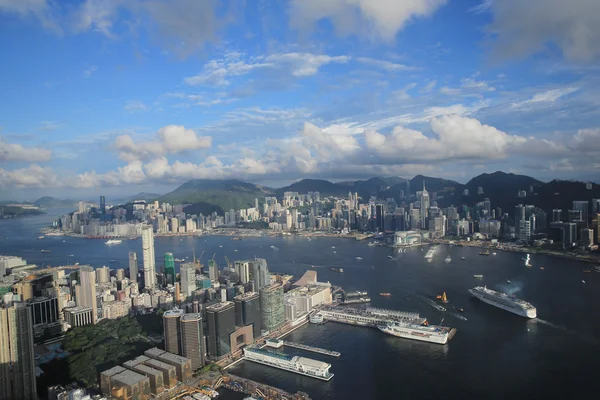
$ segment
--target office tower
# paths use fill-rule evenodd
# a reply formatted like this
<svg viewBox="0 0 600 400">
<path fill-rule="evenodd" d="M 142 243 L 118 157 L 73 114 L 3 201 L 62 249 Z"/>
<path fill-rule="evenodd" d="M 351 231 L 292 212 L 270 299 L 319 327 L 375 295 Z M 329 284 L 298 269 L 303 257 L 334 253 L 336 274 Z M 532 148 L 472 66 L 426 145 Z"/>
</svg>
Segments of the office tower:
<svg viewBox="0 0 600 400">
<path fill-rule="evenodd" d="M 106 209 L 105 196 L 100 196 L 100 209 L 101 219 L 104 220 L 106 215 Z"/>
<path fill-rule="evenodd" d="M 285 322 L 285 310 L 283 289 L 283 285 L 279 282 L 274 284 L 260 289 L 260 297 L 261 319 L 262 329 L 268 331 L 272 331 L 281 327 Z"/>
<path fill-rule="evenodd" d="M 235 307 L 233 302 L 226 301 L 206 307 L 208 331 L 208 353 L 211 359 L 216 360 L 220 359 L 230 353 L 231 347 L 230 335 L 236 330 L 235 323 Z"/>
<path fill-rule="evenodd" d="M 174 284 L 175 280 L 175 270 L 174 259 L 173 254 L 169 252 L 170 253 L 165 253 L 164 258 L 165 272 L 165 276 L 167 284 Z"/>
<path fill-rule="evenodd" d="M 588 201 L 573 201 L 573 209 L 575 210 L 579 210 L 581 213 L 581 217 L 580 219 L 584 221 L 585 228 L 586 227 L 587 227 L 589 223 L 588 218 L 589 220 L 589 205 Z"/>
<path fill-rule="evenodd" d="M 377 204 L 375 207 L 376 211 L 375 213 L 376 225 L 379 232 L 383 232 L 385 227 L 384 226 L 384 205 L 382 204 Z"/>
<path fill-rule="evenodd" d="M 600 244 L 600 213 L 593 215 L 592 224 L 592 228 L 594 232 L 594 244 Z"/>
<path fill-rule="evenodd" d="M 518 204 L 520 205 L 515 206 L 515 229 L 517 236 L 519 236 L 521 225 L 521 221 L 527 220 L 526 219 L 525 212 L 525 208 L 522 204 Z"/>
<path fill-rule="evenodd" d="M 209 277 L 211 281 L 218 281 L 219 275 L 218 270 L 218 266 L 217 262 L 213 260 L 209 260 L 208 264 L 209 272 Z"/>
<path fill-rule="evenodd" d="M 188 297 L 191 296 L 196 289 L 196 268 L 195 264 L 191 263 L 183 263 L 180 267 L 181 285 L 180 285 L 184 300 Z"/>
<path fill-rule="evenodd" d="M 92 308 L 92 317 L 94 325 L 97 321 L 97 312 L 96 285 L 96 275 L 92 266 L 82 266 L 79 270 L 80 283 L 79 284 L 79 289 L 77 293 L 77 305 L 83 307 Z"/>
<path fill-rule="evenodd" d="M 116 273 L 116 277 L 117 281 L 122 281 L 125 277 L 125 273 L 124 269 L 120 268 L 121 269 L 117 269 Z"/>
<path fill-rule="evenodd" d="M 577 221 L 582 220 L 582 211 L 580 210 L 568 210 L 568 222 L 573 222 Z"/>
<path fill-rule="evenodd" d="M 156 282 L 155 260 L 154 245 L 154 241 L 153 230 L 152 226 L 144 226 L 142 229 L 142 240 L 143 262 L 145 288 L 149 289 L 154 287 Z"/>
<path fill-rule="evenodd" d="M 0 304 L 0 399 L 37 399 L 33 335 L 33 328 L 31 314 L 25 303 L 18 302 L 16 303 Z"/>
<path fill-rule="evenodd" d="M 165 350 L 168 352 L 181 355 L 181 332 L 180 321 L 184 314 L 184 311 L 179 309 L 174 309 L 168 311 L 163 314 L 163 322 Z"/>
<path fill-rule="evenodd" d="M 592 217 L 594 217 L 598 214 L 600 214 L 600 199 L 592 199 Z"/>
<path fill-rule="evenodd" d="M 182 356 L 192 360 L 192 369 L 197 369 L 204 366 L 205 356 L 204 341 L 202 325 L 202 314 L 198 313 L 190 313 L 184 315 L 181 319 L 180 324 Z"/>
<path fill-rule="evenodd" d="M 254 292 L 248 292 L 237 296 L 234 298 L 235 310 L 235 324 L 238 326 L 245 326 L 252 325 L 253 335 L 255 339 L 260 337 L 262 327 L 261 320 L 260 297 L 258 293 Z"/>
<path fill-rule="evenodd" d="M 106 266 L 102 266 L 104 267 L 97 268 L 96 271 L 96 281 L 98 284 L 107 283 L 110 281 L 110 268 Z"/>
<path fill-rule="evenodd" d="M 129 252 L 129 279 L 133 282 L 137 282 L 138 272 L 138 265 L 137 254 L 134 252 Z"/>
<path fill-rule="evenodd" d="M 235 261 L 235 271 L 239 278 L 239 281 L 243 284 L 248 283 L 250 280 L 250 262 L 248 261 Z"/>
<path fill-rule="evenodd" d="M 427 224 L 429 213 L 430 201 L 429 194 L 426 189 L 425 185 L 425 181 L 423 181 L 423 190 L 421 194 L 420 205 L 421 229 L 427 229 Z"/>
<path fill-rule="evenodd" d="M 260 258 L 255 258 L 252 262 L 253 278 L 255 286 L 255 290 L 259 290 L 259 289 L 270 285 L 270 276 L 266 259 Z"/>
<path fill-rule="evenodd" d="M 561 222 L 562 220 L 562 210 L 560 209 L 553 209 L 552 212 L 552 222 Z"/>
</svg>

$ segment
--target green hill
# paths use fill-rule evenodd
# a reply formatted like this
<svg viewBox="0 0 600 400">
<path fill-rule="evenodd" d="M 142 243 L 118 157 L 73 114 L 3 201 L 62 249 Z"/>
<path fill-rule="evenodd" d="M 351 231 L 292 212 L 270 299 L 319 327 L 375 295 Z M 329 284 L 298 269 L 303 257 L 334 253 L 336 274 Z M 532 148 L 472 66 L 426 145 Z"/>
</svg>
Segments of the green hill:
<svg viewBox="0 0 600 400">
<path fill-rule="evenodd" d="M 52 197 L 48 196 L 44 196 L 35 201 L 33 204 L 39 207 L 53 208 L 58 207 L 67 207 L 75 205 L 76 201 L 68 199 L 59 199 Z"/>
<path fill-rule="evenodd" d="M 232 179 L 230 180 L 218 180 L 199 179 L 188 181 L 173 191 L 157 198 L 158 202 L 166 202 L 172 204 L 190 204 L 193 206 L 199 202 L 198 206 L 188 208 L 196 212 L 205 211 L 216 211 L 221 214 L 230 209 L 236 209 L 254 207 L 256 197 L 260 202 L 262 197 L 272 194 L 270 189 L 264 188 L 254 184 Z"/>
</svg>

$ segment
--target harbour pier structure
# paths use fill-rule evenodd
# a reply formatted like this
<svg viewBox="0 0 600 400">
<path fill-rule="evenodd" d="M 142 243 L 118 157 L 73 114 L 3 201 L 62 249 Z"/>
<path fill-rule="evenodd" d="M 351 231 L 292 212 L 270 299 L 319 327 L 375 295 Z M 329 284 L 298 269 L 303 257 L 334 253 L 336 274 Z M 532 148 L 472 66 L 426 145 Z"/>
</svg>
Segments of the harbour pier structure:
<svg viewBox="0 0 600 400">
<path fill-rule="evenodd" d="M 245 393 L 257 397 L 270 400 L 312 400 L 305 392 L 298 392 L 294 394 L 289 393 L 281 389 L 227 373 L 219 380 L 218 384 L 230 390 Z"/>
</svg>

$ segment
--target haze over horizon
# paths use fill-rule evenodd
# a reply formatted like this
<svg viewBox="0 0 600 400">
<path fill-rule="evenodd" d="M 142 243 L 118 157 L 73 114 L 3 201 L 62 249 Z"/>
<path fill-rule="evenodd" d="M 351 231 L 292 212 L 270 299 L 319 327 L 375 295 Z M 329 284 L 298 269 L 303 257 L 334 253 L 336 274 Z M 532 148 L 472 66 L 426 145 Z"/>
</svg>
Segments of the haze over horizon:
<svg viewBox="0 0 600 400">
<path fill-rule="evenodd" d="M 600 74 L 600 2 L 584 0 L 503 0 L 415 0 L 408 2 L 365 0 L 291 0 L 287 2 L 88 0 L 64 4 L 47 0 L 0 0 L 0 30 L 4 72 L 0 78 L 4 99 L 0 121 L 0 198 L 19 200 L 49 195 L 61 198 L 153 192 L 164 193 L 192 178 L 234 178 L 276 188 L 306 177 L 336 181 L 385 176 L 412 177 L 419 174 L 465 182 L 481 173 L 499 170 L 527 175 L 545 181 L 556 178 L 598 181 L 600 170 Z"/>
</svg>

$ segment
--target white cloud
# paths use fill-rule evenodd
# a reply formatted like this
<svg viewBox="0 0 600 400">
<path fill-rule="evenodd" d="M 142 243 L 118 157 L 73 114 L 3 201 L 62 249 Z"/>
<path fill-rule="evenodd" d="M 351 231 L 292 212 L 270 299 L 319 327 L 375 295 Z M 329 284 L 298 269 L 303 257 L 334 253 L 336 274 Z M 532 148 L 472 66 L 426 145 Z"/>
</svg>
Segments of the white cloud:
<svg viewBox="0 0 600 400">
<path fill-rule="evenodd" d="M 53 15 L 51 7 L 52 3 L 46 0 L 0 0 L 0 13 L 4 12 L 7 13 L 13 13 L 18 15 L 22 18 L 26 18 L 33 15 L 42 25 L 46 29 L 59 33 L 62 31 L 57 23 L 54 15 Z"/>
<path fill-rule="evenodd" d="M 419 0 L 401 1 L 379 0 L 292 0 L 291 21 L 292 27 L 301 30 L 311 30 L 315 23 L 323 19 L 330 19 L 339 35 L 346 36 L 353 34 L 368 36 L 389 41 L 393 40 L 398 32 L 412 19 L 432 15 L 441 5 L 446 4 L 446 0 Z"/>
<path fill-rule="evenodd" d="M 321 66 L 331 63 L 347 63 L 351 58 L 347 56 L 340 56 L 318 55 L 307 53 L 282 53 L 280 54 L 274 54 L 266 57 L 266 61 L 273 63 L 280 67 L 288 68 L 294 76 L 300 77 L 313 75 L 316 74 Z"/>
<path fill-rule="evenodd" d="M 85 78 L 89 78 L 94 74 L 97 69 L 97 67 L 95 66 L 90 66 L 90 67 L 86 69 L 83 73 L 83 77 Z"/>
<path fill-rule="evenodd" d="M 570 148 L 582 154 L 586 154 L 593 153 L 600 155 L 600 128 L 593 129 L 582 129 L 577 132 L 569 142 Z"/>
<path fill-rule="evenodd" d="M 173 154 L 209 148 L 212 144 L 212 138 L 208 136 L 198 136 L 196 132 L 191 129 L 187 129 L 183 126 L 171 125 L 159 129 L 155 139 L 146 141 L 136 141 L 129 135 L 122 135 L 117 137 L 115 141 L 114 147 L 119 153 L 121 159 L 128 161 L 146 160 L 168 154 Z"/>
<path fill-rule="evenodd" d="M 459 88 L 452 88 L 445 86 L 440 88 L 439 91 L 440 93 L 451 96 L 470 96 L 481 97 L 481 94 L 487 92 L 492 92 L 496 90 L 495 88 L 491 86 L 485 81 L 478 81 L 473 78 L 461 78 L 461 84 Z M 477 76 L 478 74 L 474 75 Z"/>
<path fill-rule="evenodd" d="M 468 12 L 472 12 L 478 14 L 480 14 L 489 11 L 490 7 L 492 6 L 493 0 L 483 0 L 481 3 L 468 9 Z"/>
<path fill-rule="evenodd" d="M 408 71 L 416 69 L 416 68 L 384 60 L 380 60 L 366 57 L 359 57 L 355 59 L 362 63 L 386 70 L 391 72 L 394 71 Z"/>
<path fill-rule="evenodd" d="M 33 187 L 37 188 L 54 187 L 60 186 L 60 182 L 57 175 L 51 167 L 42 167 L 36 164 L 33 164 L 26 168 L 22 168 L 10 171 L 0 168 L 0 187 L 5 187 L 26 188 Z"/>
<path fill-rule="evenodd" d="M 600 2 L 596 0 L 503 0 L 493 2 L 490 8 L 493 14 L 493 21 L 488 27 L 494 38 L 493 46 L 494 56 L 499 59 L 518 57 L 525 57 L 531 54 L 541 52 L 554 46 L 558 47 L 566 58 L 573 61 L 590 61 L 600 56 Z"/>
<path fill-rule="evenodd" d="M 40 147 L 26 147 L 19 144 L 6 143 L 0 136 L 0 161 L 33 162 L 40 162 L 49 161 L 52 157 L 52 153 L 50 150 Z"/>
<path fill-rule="evenodd" d="M 147 109 L 146 105 L 142 102 L 138 100 L 132 100 L 127 102 L 123 108 L 124 110 L 129 112 L 146 111 Z"/>
<path fill-rule="evenodd" d="M 37 131 L 52 131 L 57 129 L 61 127 L 61 123 L 54 121 L 42 121 L 40 126 Z"/>
<path fill-rule="evenodd" d="M 519 102 L 511 104 L 513 108 L 518 108 L 531 105 L 535 103 L 552 103 L 556 101 L 560 98 L 567 95 L 579 90 L 579 87 L 568 87 L 562 88 L 548 90 L 540 93 L 535 94 L 532 98 Z"/>
<path fill-rule="evenodd" d="M 432 92 L 437 84 L 437 82 L 436 80 L 432 80 L 424 87 L 421 90 L 422 93 L 428 93 Z"/>
</svg>

